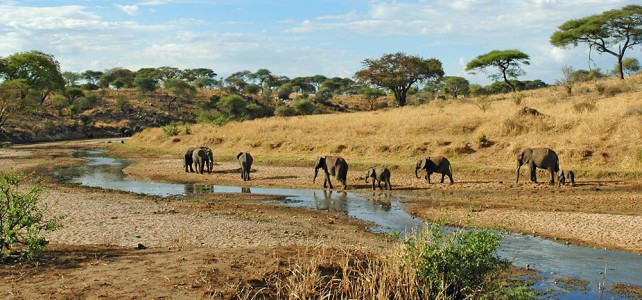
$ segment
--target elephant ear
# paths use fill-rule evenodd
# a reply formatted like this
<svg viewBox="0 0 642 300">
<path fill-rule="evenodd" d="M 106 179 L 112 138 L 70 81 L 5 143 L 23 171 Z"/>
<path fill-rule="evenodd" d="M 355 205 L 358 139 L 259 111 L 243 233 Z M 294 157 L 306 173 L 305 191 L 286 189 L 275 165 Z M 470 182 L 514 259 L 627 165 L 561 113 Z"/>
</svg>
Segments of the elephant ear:
<svg viewBox="0 0 642 300">
<path fill-rule="evenodd" d="M 429 158 L 423 158 L 425 159 L 421 159 L 418 163 L 417 168 L 420 169 L 424 169 L 426 167 L 427 163 L 427 162 Z"/>
<path fill-rule="evenodd" d="M 244 152 L 239 152 L 236 157 L 238 160 L 240 157 L 243 153 Z"/>
</svg>

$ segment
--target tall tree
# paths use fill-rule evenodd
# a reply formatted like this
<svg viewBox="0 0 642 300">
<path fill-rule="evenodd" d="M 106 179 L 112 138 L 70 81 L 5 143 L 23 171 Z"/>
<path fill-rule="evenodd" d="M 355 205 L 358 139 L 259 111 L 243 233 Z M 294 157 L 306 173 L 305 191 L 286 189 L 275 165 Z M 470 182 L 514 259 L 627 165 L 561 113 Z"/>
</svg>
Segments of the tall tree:
<svg viewBox="0 0 642 300">
<path fill-rule="evenodd" d="M 89 70 L 85 70 L 81 75 L 82 79 L 86 80 L 88 82 L 87 83 L 95 85 L 104 73 L 100 71 Z"/>
<path fill-rule="evenodd" d="M 70 71 L 66 71 L 62 73 L 62 77 L 64 78 L 66 85 L 67 86 L 75 86 L 80 79 L 82 79 L 82 78 L 81 74 L 74 72 Z"/>
<path fill-rule="evenodd" d="M 48 54 L 38 51 L 31 51 L 14 54 L 4 59 L 1 77 L 8 80 L 24 79 L 31 89 L 35 90 L 40 93 L 40 101 L 42 104 L 50 93 L 56 91 L 60 91 L 65 86 L 65 82 L 60 71 L 59 63 L 55 59 L 53 55 Z"/>
<path fill-rule="evenodd" d="M 498 81 L 503 78 L 503 80 L 511 89 L 514 93 L 516 90 L 515 85 L 510 82 L 509 78 L 513 78 L 515 79 L 525 73 L 519 64 L 530 65 L 529 61 L 530 57 L 526 54 L 518 50 L 495 50 L 478 56 L 467 64 L 465 70 L 474 75 L 476 70 L 480 70 L 485 73 L 487 73 L 489 68 L 496 68 L 497 72 L 492 72 L 487 75 L 494 81 Z"/>
<path fill-rule="evenodd" d="M 367 59 L 363 61 L 364 69 L 356 72 L 355 77 L 359 81 L 366 85 L 375 85 L 391 91 L 394 95 L 398 106 L 405 106 L 407 102 L 407 92 L 414 84 L 432 80 L 439 80 L 444 74 L 441 62 L 437 59 L 433 58 L 429 59 L 424 59 L 418 56 L 407 55 L 401 52 L 390 54 L 386 54 L 378 59 Z"/>
<path fill-rule="evenodd" d="M 580 43 L 588 44 L 590 49 L 594 49 L 599 53 L 606 53 L 616 57 L 619 76 L 622 80 L 624 76 L 622 61 L 624 57 L 626 50 L 631 49 L 636 45 L 642 43 L 642 6 L 636 5 L 629 5 L 619 9 L 611 10 L 595 15 L 579 19 L 570 20 L 559 26 L 559 30 L 554 33 L 550 38 L 551 44 L 558 47 L 563 47 L 571 45 L 575 47 Z"/>
<path fill-rule="evenodd" d="M 249 74 L 249 76 L 248 76 L 250 79 L 258 81 L 257 83 L 260 88 L 261 95 L 263 92 L 265 83 L 266 83 L 271 80 L 272 76 L 271 72 L 267 69 L 260 69 L 253 73 Z"/>
</svg>

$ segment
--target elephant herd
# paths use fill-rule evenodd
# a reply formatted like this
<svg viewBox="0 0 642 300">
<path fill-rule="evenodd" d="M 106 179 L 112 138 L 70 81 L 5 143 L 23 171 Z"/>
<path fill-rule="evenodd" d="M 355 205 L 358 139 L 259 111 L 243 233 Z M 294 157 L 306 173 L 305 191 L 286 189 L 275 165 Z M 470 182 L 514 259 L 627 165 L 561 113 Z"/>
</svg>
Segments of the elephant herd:
<svg viewBox="0 0 642 300">
<path fill-rule="evenodd" d="M 213 152 L 209 147 L 200 147 L 192 147 L 188 148 L 183 157 L 185 172 L 194 172 L 202 174 L 206 171 L 211 174 L 213 167 Z M 250 181 L 250 174 L 251 166 L 253 162 L 253 158 L 249 152 L 240 152 L 236 157 L 240 165 L 241 177 L 244 181 Z"/>
<path fill-rule="evenodd" d="M 550 183 L 554 185 L 556 173 L 558 176 L 558 186 L 563 185 L 568 181 L 575 187 L 575 173 L 571 170 L 560 170 L 558 155 L 550 148 L 526 148 L 517 155 L 517 172 L 516 184 L 519 180 L 521 166 L 528 165 L 530 170 L 530 178 L 531 182 L 537 182 L 536 173 L 537 168 L 548 170 L 551 175 Z M 323 172 L 324 180 L 323 187 L 333 189 L 331 177 L 335 177 L 341 184 L 343 189 L 347 189 L 347 180 L 348 164 L 344 158 L 339 156 L 321 156 L 315 161 L 313 183 L 315 182 L 320 168 Z M 433 173 L 441 174 L 440 183 L 444 183 L 444 179 L 447 175 L 451 185 L 454 183 L 451 164 L 447 158 L 442 156 L 434 156 L 420 159 L 415 165 L 415 177 L 420 178 L 418 173 L 421 169 L 426 171 L 425 180 L 431 184 L 430 177 Z M 213 158 L 212 149 L 205 147 L 189 147 L 185 153 L 184 158 L 184 164 L 185 172 L 196 172 L 201 174 L 206 170 L 211 174 L 213 166 Z M 373 167 L 368 169 L 365 175 L 365 183 L 371 178 L 373 191 L 376 187 L 392 190 L 392 186 L 390 181 L 391 173 L 389 169 L 384 167 Z M 236 157 L 239 162 L 242 180 L 249 181 L 251 166 L 254 158 L 247 152 L 240 152 Z"/>
</svg>

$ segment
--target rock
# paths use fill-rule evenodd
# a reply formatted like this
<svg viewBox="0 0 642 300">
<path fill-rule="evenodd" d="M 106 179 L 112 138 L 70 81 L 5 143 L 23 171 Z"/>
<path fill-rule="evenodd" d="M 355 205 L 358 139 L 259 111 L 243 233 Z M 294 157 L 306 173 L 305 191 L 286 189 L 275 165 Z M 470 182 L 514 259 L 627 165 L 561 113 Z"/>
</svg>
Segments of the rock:
<svg viewBox="0 0 642 300">
<path fill-rule="evenodd" d="M 143 250 L 148 248 L 144 245 L 140 243 L 139 243 L 136 248 L 138 250 Z"/>
</svg>

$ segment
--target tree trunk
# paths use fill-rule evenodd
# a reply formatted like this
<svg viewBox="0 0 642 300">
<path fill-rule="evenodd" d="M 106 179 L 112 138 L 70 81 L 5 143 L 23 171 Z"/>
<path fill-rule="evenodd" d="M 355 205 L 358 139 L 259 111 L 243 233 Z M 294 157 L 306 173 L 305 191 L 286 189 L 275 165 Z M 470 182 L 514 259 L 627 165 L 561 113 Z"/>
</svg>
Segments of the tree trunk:
<svg viewBox="0 0 642 300">
<path fill-rule="evenodd" d="M 506 75 L 506 72 L 504 71 L 502 71 L 503 76 L 505 83 L 507 83 L 514 93 L 515 91 L 516 93 L 516 88 L 511 84 Z"/>
<path fill-rule="evenodd" d="M 622 62 L 623 58 L 623 55 L 618 55 L 617 57 L 618 61 L 617 65 L 618 67 L 619 77 L 620 79 L 624 79 L 623 66 Z"/>
</svg>

